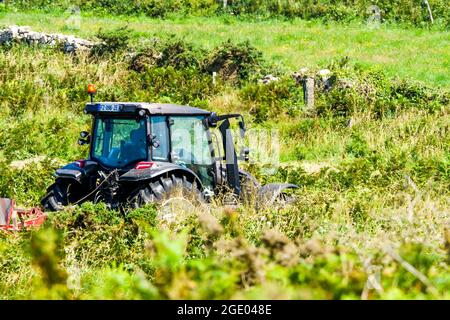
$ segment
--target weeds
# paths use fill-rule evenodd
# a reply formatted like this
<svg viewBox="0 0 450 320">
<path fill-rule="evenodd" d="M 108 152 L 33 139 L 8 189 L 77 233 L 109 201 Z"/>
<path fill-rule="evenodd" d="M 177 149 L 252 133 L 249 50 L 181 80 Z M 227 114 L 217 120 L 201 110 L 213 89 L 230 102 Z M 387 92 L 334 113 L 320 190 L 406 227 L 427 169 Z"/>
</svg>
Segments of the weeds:
<svg viewBox="0 0 450 320">
<path fill-rule="evenodd" d="M 24 297 L 107 298 L 145 299 L 164 298 L 180 299 L 250 297 L 260 286 L 275 287 L 276 297 L 285 289 L 290 299 L 307 287 L 313 298 L 359 298 L 367 284 L 367 268 L 377 270 L 377 281 L 382 290 L 369 289 L 368 298 L 389 298 L 402 292 L 401 298 L 431 296 L 445 298 L 450 284 L 445 278 L 449 268 L 445 262 L 447 255 L 443 247 L 445 213 L 441 204 L 433 203 L 434 209 L 424 202 L 414 202 L 414 221 L 408 222 L 408 210 L 402 211 L 410 204 L 389 206 L 371 214 L 363 222 L 342 219 L 346 205 L 335 215 L 305 215 L 302 211 L 307 209 L 315 211 L 314 207 L 301 204 L 316 197 L 313 193 L 306 193 L 303 200 L 294 207 L 279 212 L 271 227 L 254 219 L 248 207 L 239 215 L 217 210 L 218 219 L 200 217 L 199 223 L 194 219 L 185 231 L 175 235 L 156 229 L 143 220 L 136 224 L 142 215 L 154 212 L 152 208 L 138 209 L 126 223 L 100 205 L 85 204 L 74 212 L 62 212 L 52 216 L 45 227 L 36 233 L 18 235 L 22 242 L 31 244 L 31 255 L 22 256 L 19 247 L 12 247 L 17 238 L 1 238 L 2 270 L 13 271 L 12 266 L 19 266 L 20 278 L 12 278 L 8 272 L 3 284 L 13 281 L 15 290 L 1 293 L 5 297 L 12 297 L 16 293 Z M 200 227 L 206 236 L 205 240 L 213 244 L 203 257 L 189 257 L 187 249 L 195 239 L 195 230 Z M 309 229 L 309 233 L 298 234 L 290 239 L 284 234 L 291 234 L 297 224 Z M 258 236 L 254 239 L 250 230 L 232 231 L 250 222 L 256 229 Z M 37 273 L 26 272 L 28 263 L 34 265 L 42 276 L 42 284 Z M 33 289 L 27 291 L 22 286 L 24 277 L 35 284 Z M 303 217 L 301 222 L 286 223 L 294 217 Z M 332 214 L 338 207 L 330 207 L 325 210 Z M 230 229 L 230 217 L 238 223 Z M 379 269 L 367 266 L 366 258 Z M 14 265 L 8 256 L 13 257 L 18 261 Z M 270 212 L 258 212 L 260 218 Z M 78 286 L 72 283 L 77 278 Z"/>
<path fill-rule="evenodd" d="M 254 80 L 265 67 L 264 57 L 251 46 L 228 43 L 222 48 L 207 51 L 176 39 L 161 42 L 151 52 L 144 48 L 129 60 L 123 50 L 131 47 L 116 39 L 96 60 L 84 55 L 66 56 L 57 51 L 19 46 L 0 48 L 0 95 L 2 131 L 0 135 L 0 196 L 15 198 L 20 205 L 35 206 L 52 180 L 51 174 L 60 164 L 86 156 L 86 150 L 75 145 L 78 132 L 89 128 L 89 119 L 82 115 L 86 83 L 97 83 L 99 100 L 127 100 L 187 103 L 219 112 L 241 112 L 250 119 L 248 127 L 280 129 L 281 156 L 289 161 L 271 172 L 256 162 L 247 167 L 262 182 L 284 181 L 299 184 L 296 203 L 282 208 L 256 208 L 250 200 L 234 209 L 212 203 L 208 210 L 198 207 L 183 223 L 180 232 L 169 232 L 157 227 L 158 207 L 150 206 L 130 212 L 126 218 L 102 205 L 89 203 L 51 215 L 42 230 L 11 236 L 0 234 L 0 298 L 141 299 L 319 298 L 324 299 L 449 298 L 448 259 L 449 133 L 448 92 L 405 80 L 391 79 L 378 69 L 368 70 L 351 63 L 335 63 L 328 66 L 338 80 L 330 90 L 317 89 L 315 113 L 306 113 L 302 106 L 302 91 L 288 74 L 281 75 L 279 80 L 265 85 Z M 215 72 L 235 76 L 214 82 L 207 66 L 219 66 Z M 11 163 L 41 157 L 18 169 Z M 379 282 L 368 285 L 369 276 Z"/>
</svg>

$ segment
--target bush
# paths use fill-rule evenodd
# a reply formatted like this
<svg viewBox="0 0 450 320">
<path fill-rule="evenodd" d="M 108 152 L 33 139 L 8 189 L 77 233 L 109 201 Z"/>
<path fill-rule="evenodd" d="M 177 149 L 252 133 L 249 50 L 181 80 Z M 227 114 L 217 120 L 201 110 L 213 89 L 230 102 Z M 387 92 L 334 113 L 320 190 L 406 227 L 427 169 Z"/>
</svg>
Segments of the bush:
<svg viewBox="0 0 450 320">
<path fill-rule="evenodd" d="M 380 119 L 386 117 L 393 117 L 403 110 L 412 109 L 426 110 L 429 112 L 437 112 L 441 110 L 443 106 L 448 105 L 450 100 L 450 92 L 444 89 L 438 88 L 433 88 L 413 80 L 407 79 L 398 79 L 388 77 L 382 69 L 378 68 L 364 67 L 357 64 L 349 64 L 348 61 L 340 62 L 335 61 L 329 65 L 329 69 L 336 75 L 337 81 L 330 90 L 318 90 L 316 102 L 316 111 L 318 115 L 325 116 L 329 115 L 349 117 L 355 114 L 365 113 L 376 119 Z"/>
<path fill-rule="evenodd" d="M 213 86 L 212 77 L 201 74 L 195 69 L 191 68 L 185 69 L 177 69 L 170 66 L 165 68 L 155 68 L 149 69 L 144 73 L 140 75 L 142 85 L 142 89 L 149 93 L 150 100 L 158 99 L 159 101 L 183 104 L 189 104 L 193 106 L 198 106 L 209 97 L 218 92 L 219 86 Z"/>
<path fill-rule="evenodd" d="M 191 44 L 188 43 L 183 40 L 172 37 L 164 40 L 156 39 L 148 46 L 139 50 L 137 54 L 132 57 L 130 64 L 130 68 L 135 71 L 140 72 L 144 71 L 146 68 L 157 67 L 166 67 L 170 66 L 177 69 L 184 68 L 194 68 L 199 69 L 204 58 L 204 51 L 196 48 Z"/>
<path fill-rule="evenodd" d="M 237 44 L 233 44 L 229 39 L 229 41 L 220 45 L 211 51 L 207 57 L 203 67 L 206 73 L 217 72 L 218 76 L 225 80 L 235 82 L 239 82 L 252 79 L 254 80 L 259 78 L 264 75 L 265 69 L 265 63 L 262 57 L 262 52 L 258 50 L 247 42 Z"/>
<path fill-rule="evenodd" d="M 282 79 L 265 84 L 248 84 L 242 88 L 239 94 L 245 103 L 249 105 L 250 113 L 255 116 L 255 122 L 259 123 L 270 119 L 271 118 L 277 118 L 284 114 L 297 115 L 303 108 L 303 93 L 301 87 L 296 86 L 294 80 L 288 77 L 281 78 Z"/>
<path fill-rule="evenodd" d="M 202 75 L 212 77 L 212 73 L 215 71 L 221 80 L 236 84 L 257 79 L 270 69 L 268 65 L 262 56 L 262 52 L 251 46 L 249 42 L 234 44 L 230 40 L 221 44 L 209 52 L 205 50 L 197 48 L 183 40 L 172 38 L 162 40 L 156 38 L 151 45 L 139 50 L 139 51 L 132 59 L 130 65 L 130 69 L 140 72 L 153 67 L 173 67 L 176 69 L 186 68 L 195 69 Z"/>
<path fill-rule="evenodd" d="M 381 285 L 384 290 L 370 290 L 370 299 L 386 298 L 394 287 L 400 297 L 447 297 L 449 282 L 444 280 L 447 269 L 444 262 L 447 257 L 438 253 L 437 247 L 418 243 L 415 239 L 390 250 L 388 255 L 384 250 L 394 240 L 386 237 L 401 237 L 397 228 L 416 237 L 430 234 L 428 227 L 422 225 L 423 216 L 415 227 L 398 220 L 389 222 L 392 229 L 387 228 L 379 236 L 370 229 L 380 230 L 383 219 L 366 215 L 365 205 L 372 199 L 356 193 L 348 205 L 354 220 L 350 223 L 337 222 L 326 213 L 333 210 L 333 196 L 323 194 L 303 197 L 301 207 L 280 209 L 274 214 L 263 212 L 266 219 L 275 224 L 277 228 L 270 228 L 249 212 L 236 212 L 231 209 L 219 211 L 218 223 L 223 226 L 224 234 L 216 239 L 208 236 L 208 229 L 192 221 L 189 227 L 201 228 L 205 238 L 213 242 L 205 257 L 188 257 L 186 249 L 194 240 L 185 230 L 177 234 L 153 228 L 146 224 L 137 225 L 132 217 L 126 222 L 100 205 L 85 204 L 74 212 L 68 211 L 54 214 L 39 232 L 17 234 L 17 237 L 0 238 L 0 265 L 5 274 L 0 283 L 0 297 L 5 298 L 89 299 L 188 299 L 299 298 L 331 299 L 360 298 L 367 282 L 367 263 L 382 270 Z M 412 265 L 435 287 L 432 291 L 412 274 L 403 268 L 404 261 Z M 334 234 L 325 231 L 336 223 L 349 233 L 354 231 L 353 222 L 360 228 L 361 233 L 352 233 L 350 237 L 337 228 Z M 369 259 L 360 256 L 365 245 Z M 81 217 L 88 223 L 73 223 Z M 302 226 L 300 231 L 292 222 Z M 315 210 L 316 215 L 311 217 L 311 210 Z M 17 240 L 21 246 L 12 246 Z M 402 260 L 396 259 L 397 251 Z M 431 236 L 437 235 L 433 228 Z M 146 208 L 150 213 L 155 209 Z M 25 278 L 26 282 L 18 281 Z"/>
<path fill-rule="evenodd" d="M 100 30 L 96 37 L 100 39 L 100 43 L 96 44 L 91 50 L 91 56 L 98 56 L 111 55 L 126 50 L 128 47 L 130 36 L 129 37 L 130 32 L 127 26 L 124 26 L 110 31 L 106 31 Z"/>
<path fill-rule="evenodd" d="M 362 157 L 367 156 L 369 151 L 367 143 L 363 136 L 362 137 L 361 133 L 353 132 L 350 140 L 346 146 L 346 152 L 351 155 L 355 157 Z"/>
<path fill-rule="evenodd" d="M 10 198 L 15 200 L 20 205 L 31 206 L 38 205 L 48 186 L 50 186 L 53 182 L 53 172 L 60 166 L 47 160 L 40 163 L 34 163 L 22 169 L 16 169 L 11 167 L 9 163 L 0 162 L 0 168 L 1 172 L 0 181 L 0 197 Z"/>
</svg>

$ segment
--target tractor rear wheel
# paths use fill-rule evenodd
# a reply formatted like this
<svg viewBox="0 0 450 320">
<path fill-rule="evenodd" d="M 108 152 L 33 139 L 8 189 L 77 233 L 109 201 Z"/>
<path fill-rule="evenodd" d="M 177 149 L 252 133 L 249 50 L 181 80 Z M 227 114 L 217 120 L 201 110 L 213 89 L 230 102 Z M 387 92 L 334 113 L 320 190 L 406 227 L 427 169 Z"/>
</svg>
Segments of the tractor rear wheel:
<svg viewBox="0 0 450 320">
<path fill-rule="evenodd" d="M 164 177 L 162 176 L 155 180 L 150 181 L 142 185 L 134 191 L 133 191 L 129 197 L 129 202 L 132 208 L 138 208 L 150 203 L 162 203 L 170 198 L 174 196 L 180 196 L 185 197 L 195 202 L 204 202 L 204 198 L 201 192 L 194 183 L 191 182 L 184 176 L 169 175 Z M 175 194 L 178 189 L 179 194 Z"/>
<path fill-rule="evenodd" d="M 130 195 L 129 199 L 129 203 L 132 208 L 138 208 L 150 203 L 157 203 L 159 206 L 157 217 L 157 223 L 159 227 L 165 229 L 176 230 L 180 228 L 188 218 L 197 212 L 198 207 L 204 203 L 204 198 L 201 192 L 194 183 L 187 180 L 185 176 L 181 176 L 169 175 L 171 176 L 161 177 L 156 180 L 151 181 L 141 186 Z"/>
</svg>

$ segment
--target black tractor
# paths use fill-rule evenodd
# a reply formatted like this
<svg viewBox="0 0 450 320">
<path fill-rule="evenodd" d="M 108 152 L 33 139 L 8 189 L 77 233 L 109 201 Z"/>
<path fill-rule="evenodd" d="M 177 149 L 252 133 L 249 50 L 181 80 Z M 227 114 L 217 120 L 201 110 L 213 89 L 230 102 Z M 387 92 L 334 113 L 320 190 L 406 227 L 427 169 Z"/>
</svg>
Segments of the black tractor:
<svg viewBox="0 0 450 320">
<path fill-rule="evenodd" d="M 232 195 L 229 201 L 240 201 L 244 193 L 244 185 L 251 185 L 257 189 L 255 202 L 269 202 L 286 198 L 287 190 L 298 186 L 290 184 L 269 184 L 261 187 L 256 179 L 238 167 L 238 160 L 248 160 L 248 149 L 244 148 L 238 153 L 232 131 L 239 131 L 242 138 L 245 134 L 245 125 L 243 117 L 238 114 L 219 115 L 198 108 L 170 104 L 122 102 L 93 102 L 91 86 L 91 103 L 86 104 L 85 113 L 93 116 L 92 132 L 81 131 L 79 145 L 90 144 L 89 156 L 85 159 L 76 161 L 57 170 L 55 183 L 49 187 L 41 202 L 45 211 L 58 211 L 69 205 L 79 204 L 85 201 L 104 202 L 112 209 L 137 208 L 152 202 L 158 202 L 168 198 L 176 188 L 180 189 L 202 201 L 208 201 L 221 194 Z M 234 121 L 235 129 L 231 129 Z"/>
</svg>

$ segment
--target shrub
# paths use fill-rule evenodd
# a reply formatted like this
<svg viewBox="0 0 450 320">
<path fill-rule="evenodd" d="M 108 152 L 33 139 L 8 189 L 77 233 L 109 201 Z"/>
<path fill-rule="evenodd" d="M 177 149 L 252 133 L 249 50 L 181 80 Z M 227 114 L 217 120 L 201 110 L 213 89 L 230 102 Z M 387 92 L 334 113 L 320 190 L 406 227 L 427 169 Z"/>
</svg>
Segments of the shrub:
<svg viewBox="0 0 450 320">
<path fill-rule="evenodd" d="M 111 55 L 123 51 L 127 49 L 130 37 L 129 35 L 130 33 L 128 28 L 129 27 L 125 26 L 109 31 L 100 30 L 96 36 L 100 39 L 100 43 L 96 44 L 91 50 L 91 56 L 98 56 Z"/>
<path fill-rule="evenodd" d="M 346 152 L 351 155 L 355 157 L 363 157 L 367 155 L 369 151 L 367 143 L 361 133 L 357 132 L 353 132 L 349 141 L 346 146 Z"/>
<path fill-rule="evenodd" d="M 208 73 L 217 72 L 218 76 L 224 80 L 228 80 L 234 82 L 238 82 L 257 78 L 263 75 L 265 67 L 261 52 L 247 42 L 237 44 L 233 44 L 229 39 L 229 41 L 218 46 L 210 52 L 204 63 L 204 70 Z"/>
<path fill-rule="evenodd" d="M 262 56 L 262 52 L 258 50 L 247 42 L 235 44 L 230 40 L 221 44 L 209 52 L 195 47 L 191 44 L 179 39 L 173 37 L 168 39 L 155 39 L 150 46 L 142 49 L 131 59 L 130 68 L 138 72 L 142 72 L 147 69 L 157 67 L 159 68 L 172 67 L 178 70 L 184 68 L 196 70 L 201 77 L 205 76 L 212 77 L 212 73 L 215 71 L 221 80 L 237 85 L 247 81 L 255 80 L 261 77 L 264 73 L 269 71 L 270 68 Z"/>
<path fill-rule="evenodd" d="M 206 99 L 218 91 L 219 87 L 213 85 L 212 77 L 201 74 L 194 68 L 178 69 L 170 66 L 165 68 L 155 68 L 149 69 L 140 76 L 142 83 L 142 89 L 148 92 L 152 100 L 156 98 L 161 101 L 184 104 L 198 105 L 201 101 Z"/>
<path fill-rule="evenodd" d="M 58 165 L 47 160 L 40 163 L 34 163 L 22 169 L 16 169 L 11 167 L 9 163 L 0 162 L 0 168 L 2 173 L 0 177 L 0 196 L 14 199 L 20 205 L 24 205 L 29 206 L 38 205 L 42 196 L 45 194 L 46 189 L 54 180 L 52 175 L 58 167 Z"/>
<path fill-rule="evenodd" d="M 349 117 L 355 114 L 362 113 L 369 114 L 371 117 L 379 119 L 386 117 L 393 117 L 400 112 L 411 108 L 436 112 L 449 103 L 450 99 L 450 92 L 444 89 L 438 88 L 433 88 L 409 79 L 398 79 L 388 77 L 382 69 L 372 67 L 364 67 L 357 64 L 351 64 L 346 60 L 335 61 L 328 66 L 333 72 L 337 78 L 337 83 L 329 90 L 320 90 L 317 92 L 316 107 L 317 114 L 325 116 L 329 115 Z"/>
<path fill-rule="evenodd" d="M 271 82 L 267 84 L 257 83 L 256 84 L 252 83 L 248 84 L 241 89 L 239 94 L 245 103 L 250 105 L 250 114 L 253 114 L 257 123 L 265 121 L 271 118 L 277 118 L 282 114 L 289 114 L 294 115 L 303 109 L 303 93 L 301 88 L 297 86 L 291 78 L 285 77 L 279 80 Z"/>
<path fill-rule="evenodd" d="M 157 67 L 166 67 L 170 66 L 177 69 L 186 68 L 194 68 L 199 69 L 204 58 L 204 54 L 203 50 L 195 48 L 193 45 L 188 43 L 183 40 L 172 37 L 164 40 L 156 39 L 148 46 L 142 49 L 131 59 L 130 68 L 135 71 L 140 72 L 144 71 L 146 68 Z"/>
</svg>

